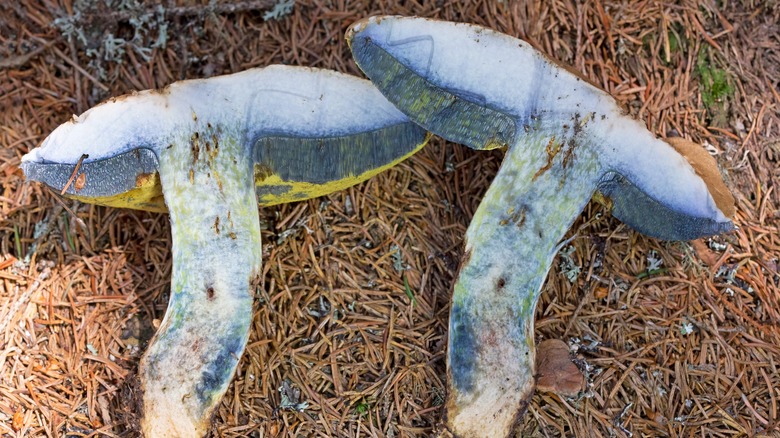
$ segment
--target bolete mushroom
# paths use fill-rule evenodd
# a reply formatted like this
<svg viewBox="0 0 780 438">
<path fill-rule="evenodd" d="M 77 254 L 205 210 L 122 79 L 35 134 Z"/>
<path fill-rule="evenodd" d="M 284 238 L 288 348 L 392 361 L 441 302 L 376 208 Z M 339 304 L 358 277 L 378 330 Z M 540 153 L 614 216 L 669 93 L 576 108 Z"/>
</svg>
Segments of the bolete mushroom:
<svg viewBox="0 0 780 438">
<path fill-rule="evenodd" d="M 319 196 L 358 183 L 410 156 L 427 142 L 427 133 L 400 113 L 366 80 L 326 70 L 275 66 L 208 79 L 181 81 L 159 91 L 150 90 L 112 99 L 59 126 L 45 141 L 22 159 L 22 168 L 29 179 L 40 181 L 72 198 L 99 204 L 170 212 L 173 264 L 170 301 L 164 318 L 142 359 L 139 372 L 143 394 L 142 432 L 148 437 L 192 437 L 205 435 L 213 412 L 227 388 L 248 339 L 255 285 L 261 272 L 261 237 L 257 203 L 267 205 Z"/>
<path fill-rule="evenodd" d="M 457 437 L 506 437 L 520 419 L 534 390 L 534 313 L 541 287 L 565 232 L 597 190 L 607 198 L 613 215 L 642 233 L 661 239 L 686 240 L 733 230 L 734 201 L 720 177 L 714 160 L 683 139 L 667 142 L 652 135 L 643 124 L 625 114 L 610 95 L 533 49 L 528 43 L 480 26 L 435 21 L 421 18 L 375 17 L 356 22 L 346 33 L 357 64 L 388 99 L 413 120 L 435 134 L 476 149 L 508 148 L 503 163 L 473 218 L 465 237 L 465 252 L 452 297 L 447 358 L 448 396 L 445 411 L 445 428 Z"/>
</svg>

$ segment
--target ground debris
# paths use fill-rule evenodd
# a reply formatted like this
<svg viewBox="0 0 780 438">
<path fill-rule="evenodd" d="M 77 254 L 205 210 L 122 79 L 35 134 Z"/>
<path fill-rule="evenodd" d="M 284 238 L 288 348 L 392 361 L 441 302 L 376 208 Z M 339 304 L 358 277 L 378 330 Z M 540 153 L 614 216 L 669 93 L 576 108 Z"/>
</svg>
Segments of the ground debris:
<svg viewBox="0 0 780 438">
<path fill-rule="evenodd" d="M 737 199 L 737 230 L 707 247 L 661 242 L 641 236 L 613 219 L 603 205 L 591 202 L 572 228 L 570 279 L 559 265 L 550 271 L 537 308 L 536 338 L 593 340 L 578 352 L 593 368 L 587 399 L 576 401 L 541 392 L 532 401 L 520 427 L 532 436 L 624 437 L 618 425 L 636 436 L 776 436 L 780 353 L 780 231 L 779 157 L 780 10 L 774 2 L 650 1 L 573 1 L 343 2 L 300 0 L 284 19 L 264 21 L 262 16 L 277 0 L 173 2 L 159 15 L 156 4 L 140 2 L 64 2 L 5 2 L 0 11 L 0 119 L 0 435 L 56 436 L 77 435 L 136 436 L 138 390 L 132 372 L 167 305 L 171 267 L 170 232 L 166 215 L 90 206 L 59 198 L 22 178 L 19 159 L 58 125 L 109 96 L 276 63 L 322 67 L 359 75 L 342 34 L 354 20 L 379 13 L 422 16 L 482 24 L 524 38 L 553 58 L 569 64 L 618 98 L 622 105 L 660 136 L 674 128 L 684 138 L 711 145 Z M 262 209 L 263 271 L 257 286 L 252 333 L 238 371 L 214 419 L 214 436 L 391 436 L 407 438 L 432 435 L 440 420 L 450 295 L 467 226 L 501 162 L 501 151 L 475 151 L 436 139 L 406 162 L 360 185 L 321 199 Z M 87 3 L 104 5 L 101 14 L 69 21 L 88 36 L 88 48 L 75 33 L 72 45 L 54 23 Z M 304 412 L 290 411 L 272 421 L 287 379 L 289 404 L 310 403 Z M 712 73 L 726 80 L 717 90 L 700 88 L 700 76 Z M 375 400 L 364 415 L 353 415 L 350 407 L 360 400 Z M 663 271 L 637 278 L 648 266 L 649 259 L 663 262 Z M 101 64 L 105 78 L 96 69 L 95 59 L 106 54 Z M 718 114 L 704 106 L 711 97 Z M 35 285 L 46 267 L 51 275 Z M 138 28 L 138 50 L 130 46 Z"/>
</svg>

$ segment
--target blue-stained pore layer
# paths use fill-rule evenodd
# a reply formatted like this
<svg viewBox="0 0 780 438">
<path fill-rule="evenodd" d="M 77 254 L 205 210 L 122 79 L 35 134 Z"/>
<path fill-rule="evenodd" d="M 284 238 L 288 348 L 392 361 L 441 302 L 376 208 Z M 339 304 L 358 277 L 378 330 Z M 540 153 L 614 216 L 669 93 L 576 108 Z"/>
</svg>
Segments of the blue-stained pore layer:
<svg viewBox="0 0 780 438">
<path fill-rule="evenodd" d="M 478 99 L 473 96 L 458 95 L 455 91 L 445 90 L 436 86 L 400 62 L 368 37 L 358 33 L 353 38 L 351 45 L 353 55 L 358 65 L 387 99 L 416 123 L 448 140 L 468 146 L 475 149 L 492 149 L 498 147 L 506 147 L 514 143 L 516 124 L 515 120 L 509 116 L 492 108 L 476 103 Z"/>
<path fill-rule="evenodd" d="M 74 171 L 78 170 L 77 174 L 83 174 L 83 185 L 78 185 L 71 182 L 66 191 L 67 195 L 76 195 L 87 198 L 98 197 L 109 197 L 124 193 L 136 187 L 139 175 L 156 173 L 158 169 L 158 159 L 154 152 L 147 148 L 136 148 L 106 159 L 90 161 L 88 156 L 84 157 L 82 163 L 25 162 L 21 164 L 22 169 L 28 179 L 42 182 L 59 192 L 65 187 L 74 175 Z"/>
<path fill-rule="evenodd" d="M 400 160 L 425 142 L 426 131 L 417 125 L 410 122 L 393 125 L 369 131 L 324 137 L 307 138 L 280 134 L 264 136 L 256 140 L 253 153 L 255 165 L 262 166 L 267 169 L 269 174 L 278 175 L 284 182 L 303 182 L 313 184 L 324 184 L 362 174 Z M 261 186 L 257 188 L 259 196 L 264 190 L 272 190 L 271 185 L 267 188 Z"/>
<path fill-rule="evenodd" d="M 674 241 L 685 241 L 727 232 L 733 230 L 734 226 L 732 222 L 718 222 L 711 219 L 694 217 L 670 209 L 647 195 L 629 180 L 621 175 L 613 172 L 605 176 L 599 184 L 598 190 L 612 202 L 612 215 L 639 232 L 658 239 Z"/>
</svg>

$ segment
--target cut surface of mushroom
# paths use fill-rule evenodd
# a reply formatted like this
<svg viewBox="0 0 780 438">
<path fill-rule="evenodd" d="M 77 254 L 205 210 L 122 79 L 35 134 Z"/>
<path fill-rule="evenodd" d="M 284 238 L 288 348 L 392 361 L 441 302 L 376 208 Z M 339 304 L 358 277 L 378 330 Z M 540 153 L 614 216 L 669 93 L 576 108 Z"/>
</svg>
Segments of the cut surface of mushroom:
<svg viewBox="0 0 780 438">
<path fill-rule="evenodd" d="M 502 437 L 510 435 L 526 408 L 535 385 L 534 313 L 541 287 L 565 233 L 597 190 L 612 203 L 612 214 L 643 233 L 663 239 L 683 240 L 732 230 L 733 199 L 724 186 L 714 187 L 714 161 L 696 168 L 675 148 L 651 134 L 643 124 L 625 115 L 611 96 L 541 54 L 522 41 L 476 25 L 443 22 L 420 18 L 374 17 L 353 24 L 346 35 L 357 64 L 386 97 L 411 119 L 433 133 L 476 149 L 508 148 L 503 163 L 474 216 L 466 234 L 463 261 L 453 290 L 447 362 L 448 386 L 445 420 L 447 432 L 459 437 Z"/>
<path fill-rule="evenodd" d="M 60 126 L 37 148 L 23 158 L 22 167 L 28 179 L 41 181 L 69 197 L 100 204 L 170 212 L 173 261 L 170 301 L 164 318 L 142 359 L 139 372 L 143 393 L 142 432 L 146 437 L 204 436 L 215 408 L 227 388 L 247 342 L 252 314 L 252 304 L 261 271 L 261 248 L 258 204 L 267 205 L 319 196 L 360 182 L 410 156 L 427 142 L 427 133 L 394 108 L 368 81 L 326 70 L 273 66 L 215 78 L 174 83 L 160 91 L 146 91 L 109 100 Z"/>
</svg>

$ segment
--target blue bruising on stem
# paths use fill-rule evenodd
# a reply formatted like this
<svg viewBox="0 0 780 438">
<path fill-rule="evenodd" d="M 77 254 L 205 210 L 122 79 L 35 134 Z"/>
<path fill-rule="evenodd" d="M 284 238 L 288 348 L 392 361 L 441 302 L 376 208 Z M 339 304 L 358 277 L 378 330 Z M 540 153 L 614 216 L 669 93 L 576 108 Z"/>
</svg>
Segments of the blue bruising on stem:
<svg viewBox="0 0 780 438">
<path fill-rule="evenodd" d="M 171 220 L 173 251 L 172 291 L 167 311 L 160 328 L 141 362 L 141 379 L 144 392 L 144 413 L 142 424 L 145 434 L 152 436 L 203 436 L 208 426 L 210 416 L 227 388 L 247 342 L 251 323 L 253 294 L 252 287 L 260 271 L 261 261 L 260 227 L 255 194 L 252 161 L 246 147 L 235 139 L 241 137 L 227 130 L 218 130 L 220 147 L 210 149 L 198 143 L 199 135 L 193 135 L 191 141 L 172 141 L 173 146 L 162 153 L 160 177 Z M 202 133 L 214 129 L 209 125 Z"/>
<path fill-rule="evenodd" d="M 248 316 L 238 316 L 237 322 L 224 338 L 217 342 L 223 347 L 208 363 L 207 368 L 202 371 L 200 381 L 195 388 L 197 397 L 203 405 L 214 403 L 214 397 L 222 394 L 227 383 L 230 379 L 241 357 L 248 338 L 249 324 L 244 323 L 251 320 L 251 311 Z"/>
<path fill-rule="evenodd" d="M 449 331 L 450 342 L 449 353 L 450 369 L 449 369 L 452 381 L 459 390 L 465 392 L 470 392 L 474 390 L 473 371 L 478 347 L 474 329 L 477 322 L 462 304 L 457 304 L 453 303 L 450 315 Z"/>
</svg>

